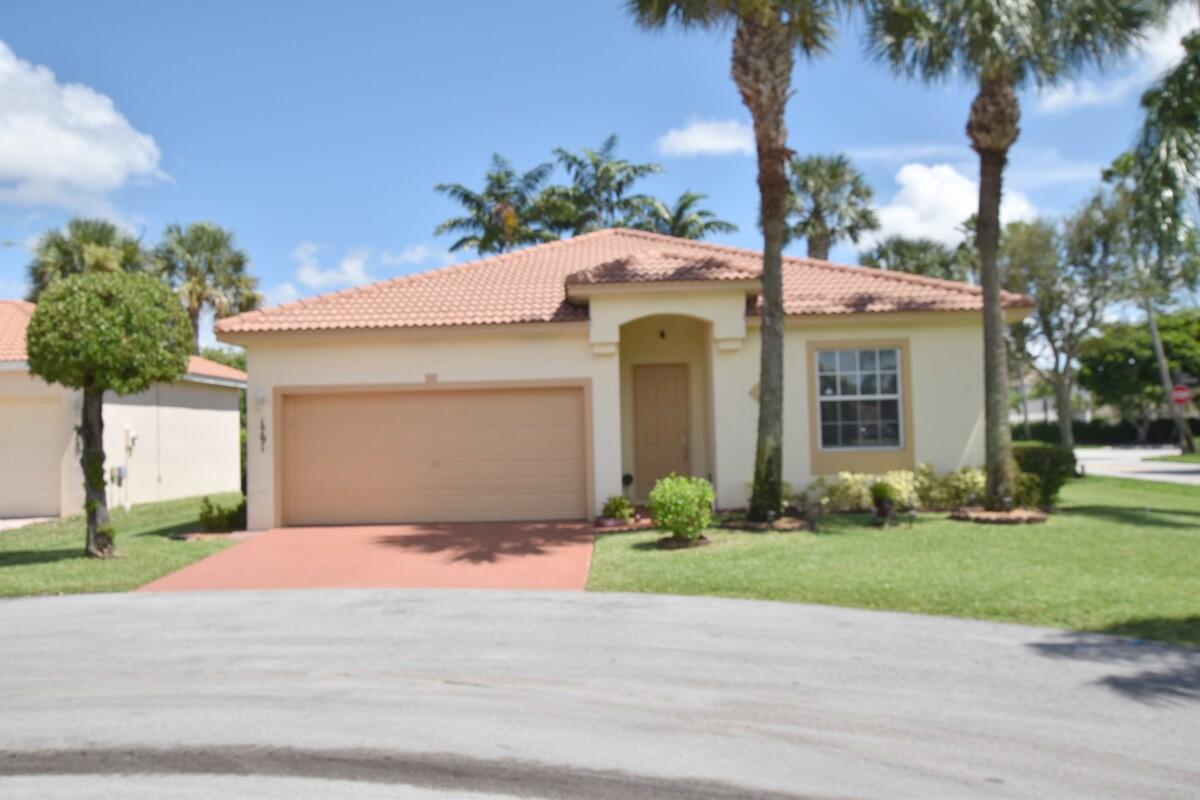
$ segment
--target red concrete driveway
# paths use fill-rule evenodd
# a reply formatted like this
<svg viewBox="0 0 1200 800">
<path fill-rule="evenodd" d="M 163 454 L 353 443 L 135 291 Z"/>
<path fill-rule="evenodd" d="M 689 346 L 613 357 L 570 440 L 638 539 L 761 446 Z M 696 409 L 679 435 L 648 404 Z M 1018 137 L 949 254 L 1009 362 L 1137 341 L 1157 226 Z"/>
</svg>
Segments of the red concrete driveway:
<svg viewBox="0 0 1200 800">
<path fill-rule="evenodd" d="M 241 543 L 142 587 L 146 591 L 181 591 L 237 589 L 360 588 L 445 588 L 584 589 L 587 579 L 593 543 L 592 526 L 583 522 L 571 523 L 479 523 L 274 529 L 248 538 Z"/>
</svg>

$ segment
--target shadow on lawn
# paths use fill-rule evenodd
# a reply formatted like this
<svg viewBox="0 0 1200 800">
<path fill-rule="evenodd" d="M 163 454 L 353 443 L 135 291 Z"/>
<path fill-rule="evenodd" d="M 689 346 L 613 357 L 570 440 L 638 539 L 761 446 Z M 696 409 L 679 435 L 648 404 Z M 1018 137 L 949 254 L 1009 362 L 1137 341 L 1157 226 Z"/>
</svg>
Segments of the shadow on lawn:
<svg viewBox="0 0 1200 800">
<path fill-rule="evenodd" d="M 593 527 L 585 523 L 471 523 L 467 524 L 407 526 L 414 532 L 382 535 L 376 540 L 383 545 L 431 554 L 449 552 L 453 554 L 453 560 L 474 563 L 493 563 L 503 558 L 542 555 L 563 546 L 589 543 L 593 537 Z"/>
<path fill-rule="evenodd" d="M 1150 509 L 1139 509 L 1126 506 L 1083 505 L 1085 506 L 1065 506 L 1059 509 L 1059 513 L 1082 516 L 1122 525 L 1158 528 L 1193 529 L 1200 527 L 1200 512 L 1178 510 Z M 1172 517 L 1180 517 L 1195 518 L 1195 521 L 1180 519 L 1172 519 Z"/>
<path fill-rule="evenodd" d="M 60 561 L 86 558 L 82 541 L 78 547 L 54 549 L 0 551 L 0 569 L 58 562 Z"/>
<path fill-rule="evenodd" d="M 1094 632 L 1063 633 L 1050 640 L 1028 645 L 1037 653 L 1052 658 L 1067 658 L 1141 668 L 1136 671 L 1125 671 L 1101 678 L 1096 683 L 1127 697 L 1144 702 L 1200 702 L 1200 648 L 1162 643 L 1139 638 L 1117 638 L 1151 636 L 1189 641 L 1200 641 L 1200 615 L 1180 618 L 1138 618 L 1111 625 Z"/>
</svg>

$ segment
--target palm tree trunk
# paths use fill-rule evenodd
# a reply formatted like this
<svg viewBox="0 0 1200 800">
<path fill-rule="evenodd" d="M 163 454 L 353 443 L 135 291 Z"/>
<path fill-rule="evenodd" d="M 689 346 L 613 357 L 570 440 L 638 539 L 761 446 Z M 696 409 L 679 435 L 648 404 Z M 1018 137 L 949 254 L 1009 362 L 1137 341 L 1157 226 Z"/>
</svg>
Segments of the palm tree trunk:
<svg viewBox="0 0 1200 800">
<path fill-rule="evenodd" d="M 1196 444 L 1187 421 L 1182 413 L 1171 400 L 1173 384 L 1169 366 L 1160 334 L 1152 300 L 1147 297 L 1145 304 L 1152 345 L 1157 363 L 1160 379 L 1168 410 L 1176 425 L 1182 451 L 1190 454 L 1196 452 Z"/>
<path fill-rule="evenodd" d="M 782 251 L 786 237 L 786 220 L 789 191 L 786 168 L 789 155 L 784 117 L 794 62 L 793 44 L 777 12 L 740 19 L 733 39 L 731 74 L 744 102 L 751 113 L 755 132 L 760 196 L 760 220 L 764 238 L 763 246 L 761 352 L 758 430 L 753 484 L 749 517 L 763 522 L 779 512 L 783 505 L 782 474 L 784 316 L 782 276 Z"/>
<path fill-rule="evenodd" d="M 200 312 L 201 310 L 199 306 L 189 306 L 187 310 L 193 333 L 193 354 L 200 355 L 200 349 L 199 338 L 200 334 L 199 326 L 200 324 Z"/>
<path fill-rule="evenodd" d="M 983 150 L 980 154 L 980 187 L 977 237 L 980 259 L 980 280 L 983 297 L 985 396 L 985 441 L 987 484 L 987 505 L 992 511 L 1010 508 L 1015 492 L 1015 467 L 1012 456 L 1011 433 L 1007 418 L 1009 384 L 1007 370 L 1006 326 L 1001 298 L 1001 283 L 997 262 L 1000 227 L 999 212 L 1002 193 L 1002 175 L 1006 160 L 1005 151 Z"/>
<path fill-rule="evenodd" d="M 831 243 L 828 236 L 809 236 L 807 240 L 807 256 L 812 259 L 821 260 L 828 260 Z"/>
<path fill-rule="evenodd" d="M 80 430 L 82 442 L 81 464 L 84 477 L 86 521 L 86 555 L 98 558 L 109 558 L 115 554 L 113 534 L 107 505 L 103 442 L 103 388 L 88 388 L 83 390 L 82 420 Z"/>
<path fill-rule="evenodd" d="M 1074 447 L 1073 429 L 1072 384 L 1069 375 L 1061 374 L 1055 376 L 1054 383 L 1056 409 L 1060 434 L 1060 444 L 1065 447 Z"/>
</svg>

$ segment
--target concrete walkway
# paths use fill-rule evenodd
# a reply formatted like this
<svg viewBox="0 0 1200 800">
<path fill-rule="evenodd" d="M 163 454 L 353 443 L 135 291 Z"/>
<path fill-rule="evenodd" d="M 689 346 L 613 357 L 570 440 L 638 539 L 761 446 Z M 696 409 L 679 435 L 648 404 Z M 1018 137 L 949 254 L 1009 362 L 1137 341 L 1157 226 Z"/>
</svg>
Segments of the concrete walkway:
<svg viewBox="0 0 1200 800">
<path fill-rule="evenodd" d="M 142 591 L 186 591 L 232 589 L 376 588 L 443 588 L 582 589 L 586 586 L 592 551 L 593 529 L 588 523 L 471 523 L 465 524 L 365 526 L 277 529 L 249 536 L 245 541 L 142 587 Z"/>
<path fill-rule="evenodd" d="M 712 799 L 845 797 L 998 798 L 1194 798 L 1200 785 L 1200 652 L 1090 634 L 892 613 L 720 599 L 548 592 L 325 591 L 98 595 L 0 601 L 0 798 L 385 798 L 500 797 Z"/>
<path fill-rule="evenodd" d="M 1089 474 L 1095 475 L 1177 483 L 1200 487 L 1200 464 L 1156 461 L 1150 460 L 1161 456 L 1178 455 L 1181 451 L 1176 447 L 1103 447 L 1099 448 L 1075 448 L 1076 460 Z"/>
<path fill-rule="evenodd" d="M 27 526 L 33 524 L 51 519 L 50 517 L 28 517 L 26 518 L 0 518 L 0 533 L 7 531 L 16 530 Z"/>
</svg>

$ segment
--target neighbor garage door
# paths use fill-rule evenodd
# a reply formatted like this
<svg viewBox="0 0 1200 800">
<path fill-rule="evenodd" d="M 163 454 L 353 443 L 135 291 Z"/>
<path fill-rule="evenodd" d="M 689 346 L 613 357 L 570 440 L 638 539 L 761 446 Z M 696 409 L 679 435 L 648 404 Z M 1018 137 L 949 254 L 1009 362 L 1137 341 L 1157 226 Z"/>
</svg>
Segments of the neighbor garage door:
<svg viewBox="0 0 1200 800">
<path fill-rule="evenodd" d="M 516 390 L 372 392 L 283 396 L 281 479 L 283 524 L 290 525 L 349 524 L 404 522 L 580 519 L 586 516 L 586 480 L 583 396 L 581 388 Z"/>
<path fill-rule="evenodd" d="M 0 517 L 55 516 L 59 514 L 60 462 L 63 447 L 59 399 L 37 400 L 0 398 Z"/>
</svg>

